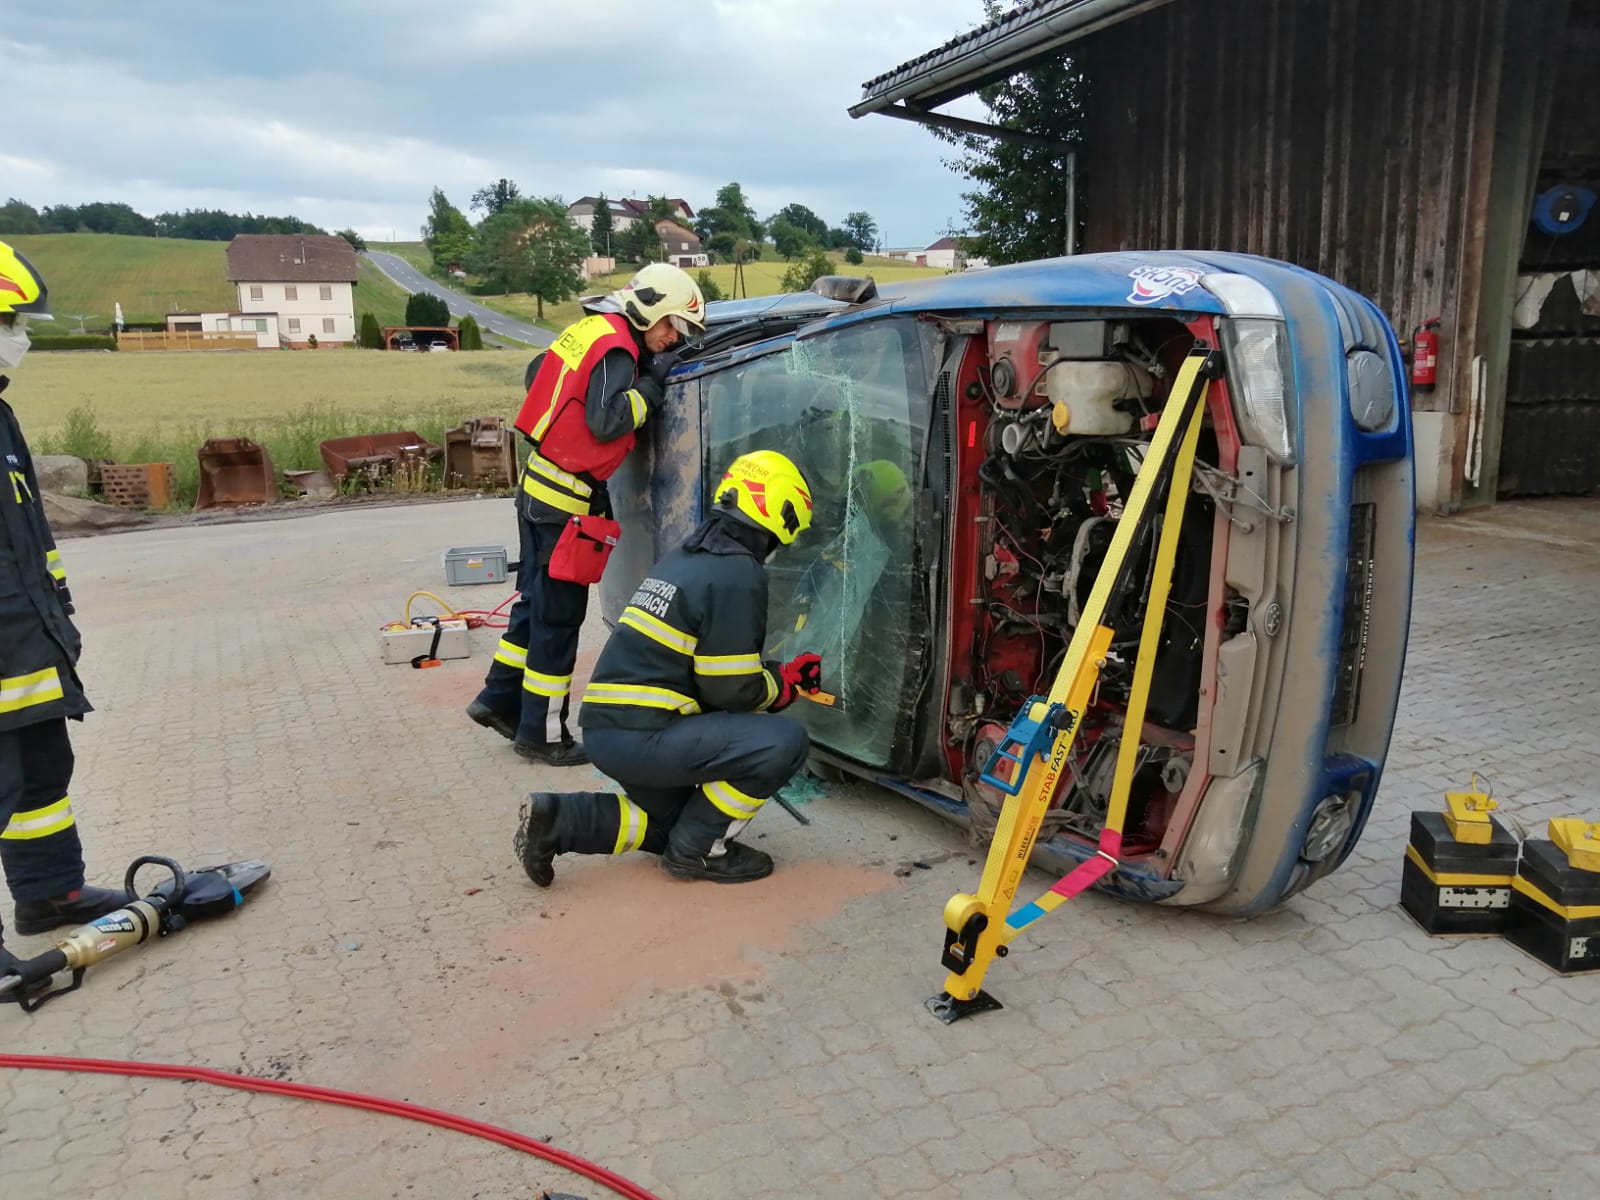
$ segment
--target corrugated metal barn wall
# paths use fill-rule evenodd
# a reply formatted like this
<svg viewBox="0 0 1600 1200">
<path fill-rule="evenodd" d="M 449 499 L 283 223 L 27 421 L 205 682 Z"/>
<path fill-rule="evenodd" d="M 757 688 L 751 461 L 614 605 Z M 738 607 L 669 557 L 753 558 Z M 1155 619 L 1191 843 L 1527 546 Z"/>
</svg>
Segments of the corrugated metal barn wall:
<svg viewBox="0 0 1600 1200">
<path fill-rule="evenodd" d="M 1443 317 L 1439 387 L 1414 399 L 1419 409 L 1450 407 L 1458 369 L 1465 380 L 1477 314 L 1484 217 L 1506 0 L 1184 0 L 1096 34 L 1074 49 L 1092 81 L 1082 168 L 1087 250 L 1151 247 L 1230 249 L 1281 258 L 1322 272 L 1369 296 L 1386 311 L 1402 339 L 1425 318 Z"/>
</svg>

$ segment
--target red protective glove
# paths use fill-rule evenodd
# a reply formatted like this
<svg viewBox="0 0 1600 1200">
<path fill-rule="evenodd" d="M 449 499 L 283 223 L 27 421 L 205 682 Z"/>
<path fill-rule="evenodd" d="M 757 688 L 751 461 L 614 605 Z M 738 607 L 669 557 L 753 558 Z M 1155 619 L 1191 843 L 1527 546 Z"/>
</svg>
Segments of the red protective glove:
<svg viewBox="0 0 1600 1200">
<path fill-rule="evenodd" d="M 815 693 L 821 689 L 821 657 L 814 653 L 803 653 L 777 668 L 781 691 L 769 710 L 775 712 L 787 707 L 795 700 L 797 691 Z"/>
</svg>

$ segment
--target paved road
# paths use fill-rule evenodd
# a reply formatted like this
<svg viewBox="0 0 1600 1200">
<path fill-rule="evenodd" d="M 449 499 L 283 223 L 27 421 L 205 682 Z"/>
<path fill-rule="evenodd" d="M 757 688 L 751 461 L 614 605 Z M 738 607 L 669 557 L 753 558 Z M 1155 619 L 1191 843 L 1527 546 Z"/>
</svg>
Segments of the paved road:
<svg viewBox="0 0 1600 1200">
<path fill-rule="evenodd" d="M 494 334 L 536 347 L 547 347 L 555 337 L 551 332 L 514 319 L 478 303 L 460 293 L 451 290 L 431 279 L 400 257 L 386 252 L 366 251 L 366 256 L 390 279 L 409 292 L 434 294 L 445 300 L 452 316 L 472 315 L 486 334 Z"/>
<path fill-rule="evenodd" d="M 1597 814 L 1600 503 L 1514 503 L 1485 516 L 1424 520 L 1418 534 L 1416 613 L 1393 751 L 1373 822 L 1348 864 L 1275 912 L 1243 921 L 1083 897 L 1018 939 L 987 980 L 1006 1008 L 946 1030 L 921 1008 L 939 982 L 943 903 L 980 873 L 963 835 L 892 794 L 832 784 L 808 804 L 809 828 L 769 808 L 746 833 L 779 861 L 773 878 L 741 889 L 674 883 L 642 856 L 559 862 L 554 888 L 534 889 L 512 860 L 510 838 L 522 792 L 599 787 L 593 770 L 535 768 L 461 715 L 492 657 L 496 634 L 474 631 L 471 657 L 425 671 L 381 664 L 377 631 L 418 587 L 462 605 L 492 608 L 509 589 L 442 587 L 442 548 L 515 541 L 512 502 L 485 499 L 63 541 L 85 639 L 82 673 L 97 710 L 72 731 L 80 768 L 71 789 L 94 879 L 116 879 L 132 855 L 159 851 L 191 864 L 262 855 L 275 876 L 246 908 L 92 969 L 82 990 L 30 1017 L 0 1009 L 0 1050 L 180 1062 L 401 1097 L 542 1137 L 636 1178 L 664 1200 L 920 1200 L 925 1197 L 1330 1200 L 1595 1200 L 1600 1184 L 1593 1116 L 1600 1104 L 1595 977 L 1563 979 L 1499 939 L 1429 938 L 1397 906 L 1409 815 L 1484 771 L 1508 812 L 1536 836 L 1551 815 Z M 388 1118 L 193 1084 L 0 1071 L 0 1165 L 8 1197 L 193 1200 L 507 1200 L 549 1190 L 600 1199 L 603 1189 L 489 1143 Z M 592 607 L 576 672 L 581 688 L 603 634 Z M 50 942 L 15 939 L 31 955 Z"/>
</svg>

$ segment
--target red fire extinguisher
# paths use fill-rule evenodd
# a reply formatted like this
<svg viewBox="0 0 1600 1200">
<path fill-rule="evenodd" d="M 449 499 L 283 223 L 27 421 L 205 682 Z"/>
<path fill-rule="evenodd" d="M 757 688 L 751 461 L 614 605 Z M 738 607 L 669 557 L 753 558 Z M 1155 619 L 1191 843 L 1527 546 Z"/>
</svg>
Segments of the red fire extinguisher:
<svg viewBox="0 0 1600 1200">
<path fill-rule="evenodd" d="M 1441 324 L 1441 318 L 1435 317 L 1418 326 L 1413 333 L 1413 350 L 1411 370 L 1411 382 L 1414 389 L 1433 389 L 1437 384 L 1439 336 L 1436 330 Z"/>
</svg>

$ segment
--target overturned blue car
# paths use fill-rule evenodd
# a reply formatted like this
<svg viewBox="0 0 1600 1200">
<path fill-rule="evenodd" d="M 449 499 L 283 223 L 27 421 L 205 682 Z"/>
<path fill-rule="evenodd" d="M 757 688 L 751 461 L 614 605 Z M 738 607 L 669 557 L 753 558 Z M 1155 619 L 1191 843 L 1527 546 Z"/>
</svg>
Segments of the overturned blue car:
<svg viewBox="0 0 1600 1200">
<path fill-rule="evenodd" d="M 610 487 L 624 534 L 601 587 L 605 613 L 613 621 L 652 562 L 693 529 L 724 466 L 747 449 L 779 448 L 805 471 L 817 504 L 813 530 L 771 566 L 770 655 L 822 654 L 824 696 L 789 710 L 809 727 L 818 771 L 878 782 L 988 837 L 1005 798 L 981 777 L 1021 704 L 1051 687 L 1181 364 L 1198 347 L 1218 350 L 1224 371 L 1210 388 L 1142 728 L 1124 720 L 1138 653 L 1139 604 L 1115 637 L 1034 851 L 1036 863 L 1065 869 L 1095 852 L 1121 743 L 1138 739 L 1121 865 L 1097 886 L 1130 898 L 1239 914 L 1265 910 L 1337 868 L 1359 839 L 1378 791 L 1399 693 L 1410 613 L 1414 500 L 1410 418 L 1402 358 L 1390 323 L 1372 303 L 1328 279 L 1281 262 L 1230 253 L 1089 254 L 888 285 L 828 276 L 807 292 L 709 305 L 707 330 L 670 377 L 668 401 Z M 1137 550 L 1148 595 L 1152 549 Z"/>
</svg>

